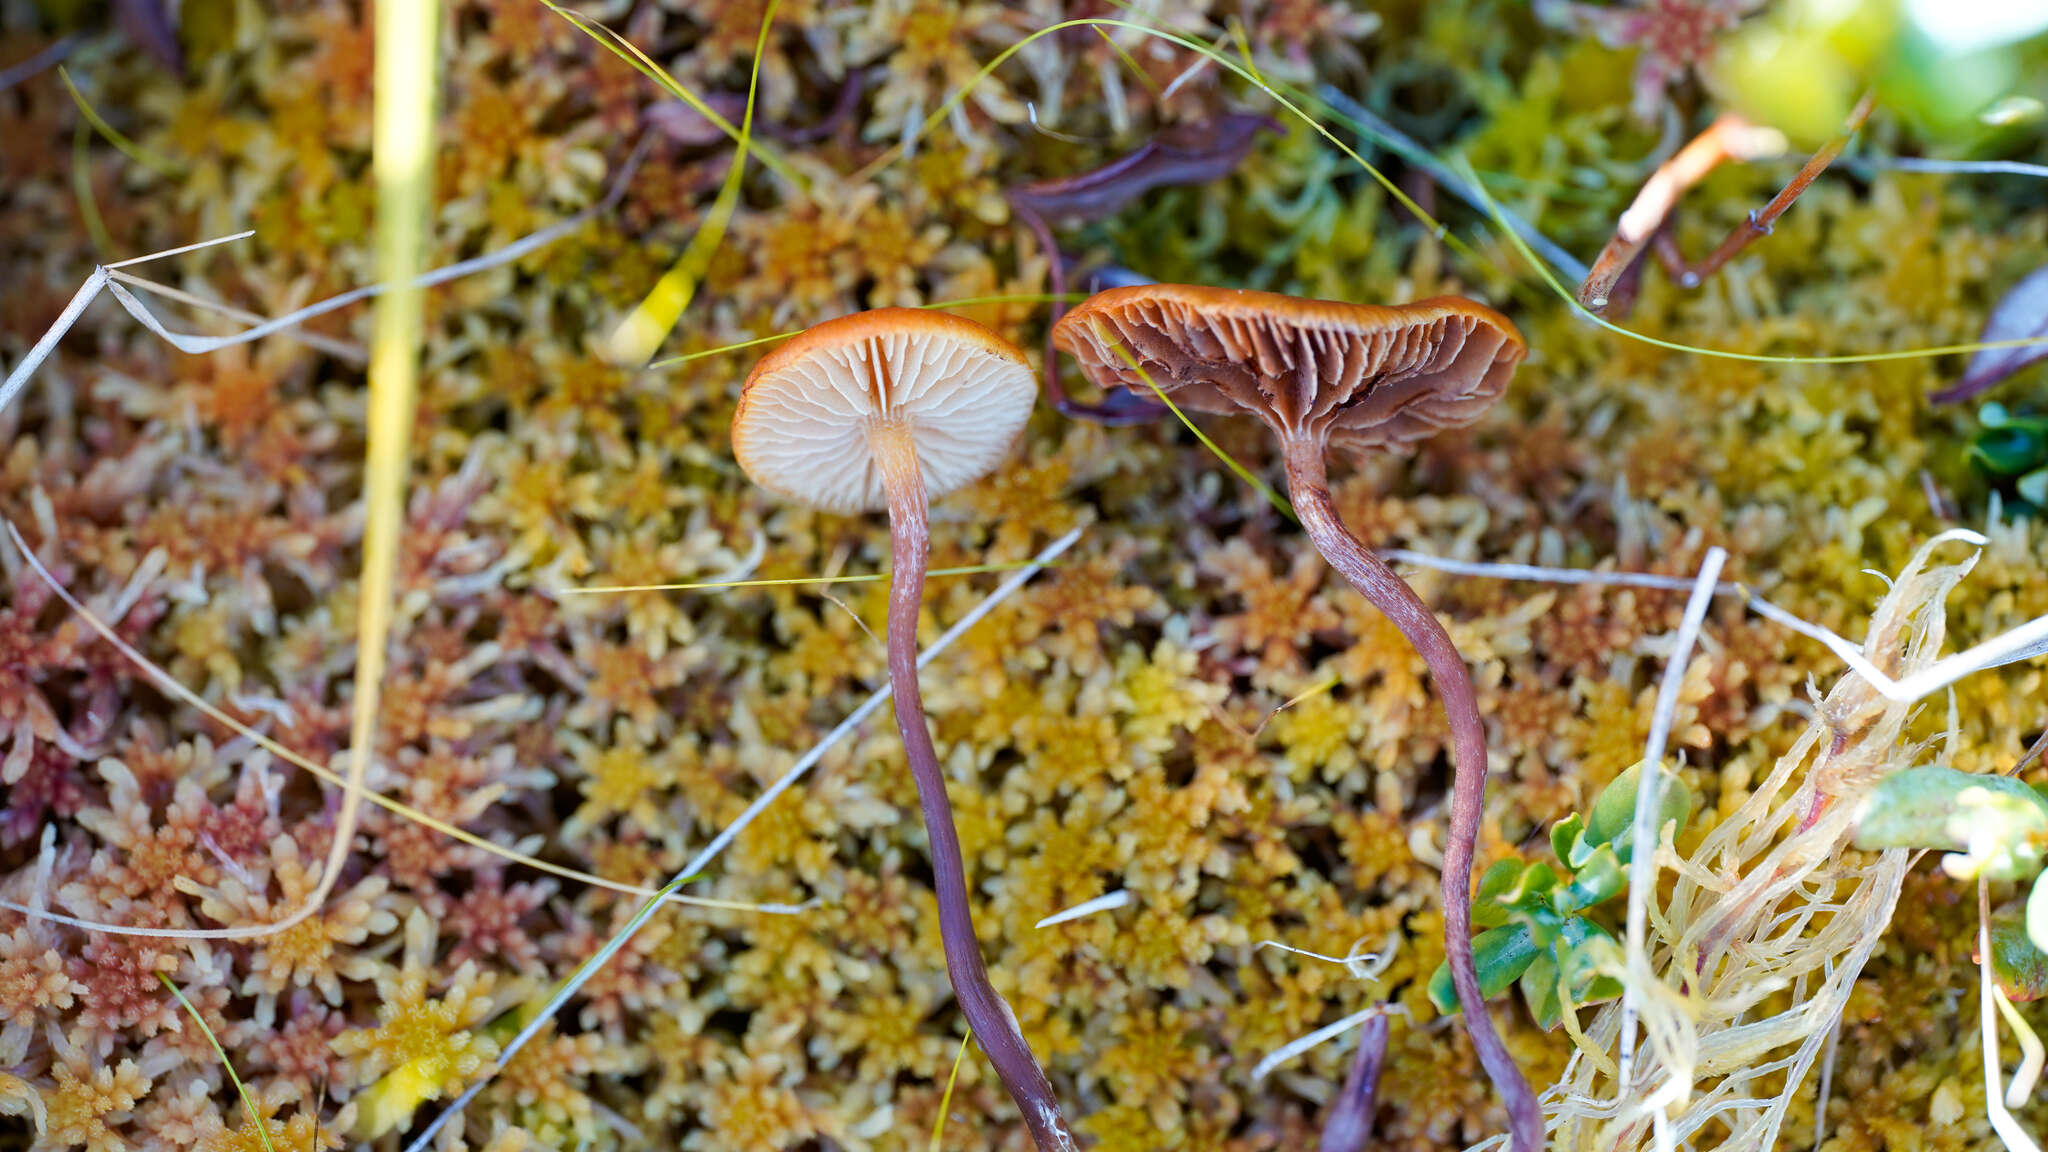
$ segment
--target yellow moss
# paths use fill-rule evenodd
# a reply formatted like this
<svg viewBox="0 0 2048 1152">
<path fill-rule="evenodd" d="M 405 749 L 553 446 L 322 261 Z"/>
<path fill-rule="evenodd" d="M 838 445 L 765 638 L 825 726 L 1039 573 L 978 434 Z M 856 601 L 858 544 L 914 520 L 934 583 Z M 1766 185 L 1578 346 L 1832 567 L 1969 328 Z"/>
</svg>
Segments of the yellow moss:
<svg viewBox="0 0 2048 1152">
<path fill-rule="evenodd" d="M 42 1097 L 48 1120 L 43 1135 L 50 1144 L 60 1147 L 82 1146 L 90 1152 L 118 1152 L 128 1146 L 118 1128 L 139 1100 L 149 1092 L 150 1082 L 131 1060 L 122 1060 L 118 1066 L 76 1071 L 66 1063 L 54 1068 L 56 1089 Z"/>
<path fill-rule="evenodd" d="M 346 1031 L 333 1040 L 334 1051 L 348 1059 L 357 1083 L 366 1089 L 355 1098 L 359 1111 L 355 1132 L 362 1138 L 374 1138 L 407 1123 L 420 1104 L 459 1092 L 476 1073 L 488 1065 L 498 1052 L 496 1041 L 470 1031 L 490 1010 L 491 977 L 478 977 L 471 966 L 465 964 L 446 997 L 428 997 L 426 972 L 411 969 L 381 984 L 377 1027 Z"/>
</svg>

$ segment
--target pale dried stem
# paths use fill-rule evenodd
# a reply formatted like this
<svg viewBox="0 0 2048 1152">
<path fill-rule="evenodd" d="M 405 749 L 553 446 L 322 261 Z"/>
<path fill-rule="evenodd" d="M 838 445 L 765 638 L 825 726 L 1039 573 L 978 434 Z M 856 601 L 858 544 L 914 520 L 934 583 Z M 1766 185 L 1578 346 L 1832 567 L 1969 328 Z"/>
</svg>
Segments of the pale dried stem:
<svg viewBox="0 0 2048 1152">
<path fill-rule="evenodd" d="M 1667 834 L 1655 855 L 1677 875 L 1667 897 L 1650 895 L 1648 948 L 1602 962 L 1604 973 L 1625 981 L 1637 998 L 1648 1041 L 1637 1054 L 1639 1074 L 1618 1083 L 1611 1059 L 1622 1032 L 1622 1007 L 1609 1004 L 1574 1041 L 1582 1047 L 1564 1076 L 1557 1112 L 1559 1147 L 1612 1150 L 1695 1145 L 1710 1131 L 1720 1149 L 1754 1152 L 1770 1148 L 1834 1030 L 1861 968 L 1882 937 L 1911 857 L 1900 849 L 1869 857 L 1845 853 L 1859 799 L 1881 777 L 1913 762 L 1922 747 L 1904 738 L 1913 705 L 1893 698 L 1862 674 L 1850 674 L 1821 701 L 1810 727 L 1741 802 L 1681 856 Z M 1912 681 L 1934 664 L 1945 633 L 1940 601 L 1968 566 L 1925 567 L 1936 541 L 1924 546 L 1875 614 L 1862 657 Z"/>
</svg>

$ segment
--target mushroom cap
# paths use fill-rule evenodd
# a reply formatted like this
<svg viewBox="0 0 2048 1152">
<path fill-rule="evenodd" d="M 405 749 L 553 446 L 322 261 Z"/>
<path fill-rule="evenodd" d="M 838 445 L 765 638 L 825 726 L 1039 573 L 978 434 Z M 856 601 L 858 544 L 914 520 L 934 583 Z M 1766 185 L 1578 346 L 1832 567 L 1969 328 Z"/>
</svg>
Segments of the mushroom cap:
<svg viewBox="0 0 2048 1152">
<path fill-rule="evenodd" d="M 1256 414 L 1284 435 L 1322 436 L 1328 444 L 1355 451 L 1399 447 L 1474 421 L 1500 396 L 1527 348 L 1512 322 L 1490 308 L 1459 297 L 1439 297 L 1399 306 L 1376 306 L 1300 298 L 1267 292 L 1186 285 L 1154 284 L 1109 289 L 1096 294 L 1061 318 L 1052 332 L 1055 344 L 1076 357 L 1091 382 L 1149 395 L 1151 391 L 1123 353 L 1127 352 L 1177 405 L 1202 411 Z"/>
<path fill-rule="evenodd" d="M 935 498 L 982 477 L 998 463 L 1019 434 L 1037 398 L 1036 377 L 1021 350 L 982 324 L 942 312 L 886 307 L 832 319 L 813 326 L 763 358 L 746 379 L 733 420 L 732 439 L 737 462 L 756 483 L 783 496 L 834 512 L 872 511 L 888 507 L 887 492 L 870 433 L 887 428 L 909 433 L 928 498 Z"/>
</svg>

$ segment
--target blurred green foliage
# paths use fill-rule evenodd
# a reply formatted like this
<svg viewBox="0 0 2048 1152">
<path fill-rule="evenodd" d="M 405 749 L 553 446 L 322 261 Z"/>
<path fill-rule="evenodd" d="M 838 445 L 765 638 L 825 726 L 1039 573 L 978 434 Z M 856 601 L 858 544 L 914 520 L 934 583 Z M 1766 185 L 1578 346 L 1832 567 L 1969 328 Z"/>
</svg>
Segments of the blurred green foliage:
<svg viewBox="0 0 2048 1152">
<path fill-rule="evenodd" d="M 1898 0 L 1792 0 L 1743 25 L 1714 63 L 1713 76 L 1729 105 L 1757 122 L 1772 125 L 1808 147 L 1837 133 L 1860 93 L 1873 88 L 1880 104 L 1934 144 L 1966 152 L 2002 144 L 2018 133 L 2037 133 L 2041 98 L 2048 93 L 2048 72 L 2043 71 L 2044 36 L 2028 28 L 2023 7 L 1961 4 L 1958 17 L 1983 21 L 1994 11 L 2012 10 L 2011 37 L 1928 26 L 1925 7 L 1917 13 Z"/>
<path fill-rule="evenodd" d="M 2017 498 L 2019 511 L 2037 515 L 2048 508 L 2048 417 L 2013 413 L 2002 404 L 1994 402 L 1984 404 L 1979 411 L 1980 429 L 1971 439 L 1966 450 L 1971 463 L 2010 498 Z"/>
</svg>

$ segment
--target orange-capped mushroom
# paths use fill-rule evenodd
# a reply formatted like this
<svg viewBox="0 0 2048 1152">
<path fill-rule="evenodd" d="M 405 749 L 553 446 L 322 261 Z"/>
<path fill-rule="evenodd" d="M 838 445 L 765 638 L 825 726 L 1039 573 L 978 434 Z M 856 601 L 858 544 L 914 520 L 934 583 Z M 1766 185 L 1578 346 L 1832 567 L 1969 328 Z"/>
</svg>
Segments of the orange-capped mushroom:
<svg viewBox="0 0 2048 1152">
<path fill-rule="evenodd" d="M 1077 1147 L 1053 1090 L 1021 1034 L 1015 1015 L 989 982 L 975 934 L 963 858 L 942 771 L 927 726 L 917 674 L 916 632 L 929 554 L 927 502 L 983 476 L 999 463 L 1019 436 L 1036 399 L 1036 379 L 1021 350 L 983 325 L 944 313 L 889 307 L 821 322 L 760 360 L 744 384 L 731 431 L 735 456 L 751 479 L 780 495 L 835 512 L 889 510 L 893 556 L 887 645 L 894 711 L 926 825 L 941 938 L 951 982 L 969 1026 L 1016 1103 L 1041 1152 L 1060 1152 Z"/>
<path fill-rule="evenodd" d="M 1395 624 L 1424 658 L 1449 717 L 1454 771 L 1452 810 L 1441 878 L 1447 961 L 1478 1057 L 1509 1110 L 1512 1152 L 1539 1152 L 1545 1138 L 1541 1107 L 1488 1017 L 1472 954 L 1471 879 L 1487 774 L 1485 733 L 1468 669 L 1446 630 L 1422 599 L 1343 525 L 1330 498 L 1324 457 L 1331 446 L 1355 452 L 1402 447 L 1442 430 L 1470 424 L 1500 397 L 1527 347 L 1512 323 L 1489 307 L 1452 296 L 1387 307 L 1298 298 L 1268 292 L 1154 283 L 1111 289 L 1092 296 L 1057 322 L 1052 337 L 1099 387 L 1149 394 L 1148 380 L 1185 409 L 1257 415 L 1280 438 L 1293 506 L 1310 538 L 1327 561 Z"/>
<path fill-rule="evenodd" d="M 1075 356 L 1092 383 L 1151 395 L 1137 368 L 1183 409 L 1257 415 L 1284 437 L 1322 437 L 1330 446 L 1357 451 L 1404 446 L 1443 430 L 1473 423 L 1500 396 L 1527 348 L 1513 324 L 1491 308 L 1460 297 L 1440 297 L 1399 306 L 1378 306 L 1299 298 L 1268 292 L 1189 285 L 1156 284 L 1121 287 L 1097 293 L 1063 317 L 1053 331 L 1057 346 Z"/>
</svg>

